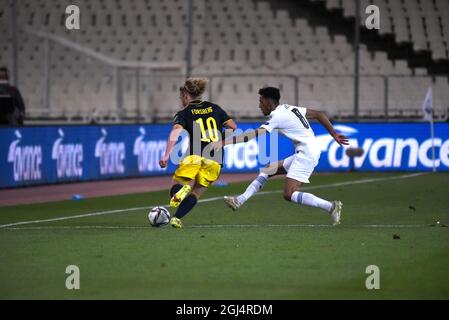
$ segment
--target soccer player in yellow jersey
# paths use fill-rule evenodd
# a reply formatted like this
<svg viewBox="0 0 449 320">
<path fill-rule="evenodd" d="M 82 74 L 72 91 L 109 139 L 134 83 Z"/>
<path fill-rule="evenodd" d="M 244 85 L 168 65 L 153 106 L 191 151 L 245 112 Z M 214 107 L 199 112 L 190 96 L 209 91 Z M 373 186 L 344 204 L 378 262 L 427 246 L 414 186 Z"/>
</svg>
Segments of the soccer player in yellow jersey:
<svg viewBox="0 0 449 320">
<path fill-rule="evenodd" d="M 180 163 L 173 177 L 173 182 L 170 192 L 170 207 L 177 207 L 177 211 L 170 221 L 171 225 L 176 228 L 182 228 L 181 219 L 195 206 L 199 198 L 207 189 L 209 185 L 217 180 L 220 174 L 223 150 L 213 150 L 210 144 L 221 140 L 223 128 L 235 130 L 237 127 L 235 123 L 220 106 L 201 99 L 206 88 L 207 80 L 198 78 L 189 78 L 180 89 L 180 98 L 182 106 L 182 110 L 176 113 L 164 156 L 159 163 L 162 168 L 166 167 L 172 150 L 183 130 L 188 131 L 190 142 L 189 153 Z"/>
</svg>

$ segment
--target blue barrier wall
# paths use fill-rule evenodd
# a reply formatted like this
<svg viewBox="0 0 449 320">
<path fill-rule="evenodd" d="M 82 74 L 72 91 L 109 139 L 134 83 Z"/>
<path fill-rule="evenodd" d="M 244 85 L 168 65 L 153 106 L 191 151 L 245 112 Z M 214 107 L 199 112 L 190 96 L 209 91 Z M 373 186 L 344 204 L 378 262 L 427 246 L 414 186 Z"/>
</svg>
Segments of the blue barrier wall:
<svg viewBox="0 0 449 320">
<path fill-rule="evenodd" d="M 355 159 L 354 167 L 360 171 L 428 171 L 432 169 L 432 140 L 430 136 L 430 127 L 428 123 L 349 123 L 335 125 L 336 129 L 350 138 L 350 147 L 362 147 L 365 151 L 363 156 Z M 349 159 L 345 154 L 344 149 L 338 147 L 326 133 L 325 129 L 319 125 L 315 125 L 314 129 L 322 149 L 322 153 L 317 171 L 347 171 L 350 165 Z M 435 165 L 438 171 L 449 171 L 449 123 L 438 123 L 434 125 L 435 133 Z"/>
<path fill-rule="evenodd" d="M 72 181 L 82 181 L 125 177 L 166 175 L 174 172 L 177 166 L 171 162 L 166 170 L 159 167 L 158 162 L 165 149 L 167 136 L 170 130 L 171 125 L 118 125 L 114 126 L 77 126 L 0 128 L 0 187 L 11 187 Z M 335 124 L 336 129 L 350 137 L 351 146 L 363 147 L 365 151 L 363 156 L 355 160 L 354 167 L 361 171 L 426 171 L 432 168 L 430 129 L 428 123 L 406 123 L 396 124 L 386 123 L 345 124 Z M 249 143 L 226 147 L 223 172 L 256 172 L 260 166 L 277 159 L 282 159 L 292 154 L 293 146 L 286 138 L 273 135 Z M 317 171 L 347 171 L 351 164 L 343 149 L 339 147 L 319 124 L 312 124 L 322 150 L 321 156 Z M 438 171 L 449 171 L 449 123 L 437 123 L 435 127 L 435 140 L 436 166 Z M 260 123 L 244 123 L 239 125 L 240 129 L 257 128 Z M 278 147 L 272 142 L 279 138 Z"/>
</svg>

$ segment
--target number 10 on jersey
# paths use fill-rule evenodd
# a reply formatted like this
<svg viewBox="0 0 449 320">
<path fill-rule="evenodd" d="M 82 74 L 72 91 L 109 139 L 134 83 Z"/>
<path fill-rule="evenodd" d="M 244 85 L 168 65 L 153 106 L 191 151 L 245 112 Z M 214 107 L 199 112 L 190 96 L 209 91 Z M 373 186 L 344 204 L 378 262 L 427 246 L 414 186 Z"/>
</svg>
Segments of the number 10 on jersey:
<svg viewBox="0 0 449 320">
<path fill-rule="evenodd" d="M 206 119 L 205 124 L 203 118 L 198 118 L 195 122 L 199 124 L 201 132 L 201 141 L 204 142 L 215 142 L 219 140 L 217 123 L 213 117 L 210 117 Z M 206 126 L 207 128 L 207 133 L 206 130 Z"/>
</svg>

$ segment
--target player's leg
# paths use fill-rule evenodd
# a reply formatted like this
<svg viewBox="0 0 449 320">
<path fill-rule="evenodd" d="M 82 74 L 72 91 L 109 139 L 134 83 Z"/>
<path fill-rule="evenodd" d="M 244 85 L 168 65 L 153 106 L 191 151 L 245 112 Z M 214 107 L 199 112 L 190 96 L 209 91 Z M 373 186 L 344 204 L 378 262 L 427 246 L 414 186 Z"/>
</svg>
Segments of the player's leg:
<svg viewBox="0 0 449 320">
<path fill-rule="evenodd" d="M 301 186 L 302 188 L 303 183 L 290 178 L 286 178 L 286 181 L 284 189 L 284 196 L 283 194 L 285 200 L 294 202 L 300 204 L 313 207 L 320 208 L 324 210 L 330 214 L 332 207 L 332 202 L 322 199 L 310 193 L 302 192 L 300 190 Z"/>
<path fill-rule="evenodd" d="M 177 209 L 173 218 L 172 217 L 171 225 L 178 228 L 182 227 L 181 219 L 187 215 L 195 206 L 202 195 L 208 188 L 203 186 L 195 183 L 190 193 L 181 203 Z"/>
<path fill-rule="evenodd" d="M 173 227 L 180 228 L 182 227 L 182 223 L 181 219 L 192 210 L 197 203 L 199 199 L 204 193 L 207 189 L 209 185 L 218 179 L 220 173 L 221 167 L 219 164 L 211 160 L 204 159 L 202 162 L 201 167 L 196 175 L 194 184 L 191 191 L 180 204 L 174 216 L 170 222 Z"/>
<path fill-rule="evenodd" d="M 261 190 L 266 183 L 270 177 L 273 177 L 277 175 L 286 174 L 290 166 L 294 156 L 285 159 L 274 163 L 270 163 L 267 167 L 263 168 L 260 173 L 255 180 L 253 180 L 247 188 L 244 193 L 236 197 L 231 197 L 225 196 L 224 199 L 225 203 L 234 211 L 238 210 L 244 203 L 256 193 Z"/>
<path fill-rule="evenodd" d="M 170 195 L 171 199 L 170 202 L 170 206 L 179 208 L 182 203 L 188 196 L 192 188 L 191 184 L 193 184 L 193 180 L 191 180 L 174 176 L 172 185 L 170 189 Z M 180 228 L 182 227 L 182 221 L 177 218 L 175 213 L 175 216 L 171 216 L 170 223 L 173 227 Z"/>
<path fill-rule="evenodd" d="M 190 192 L 192 188 L 195 176 L 196 176 L 201 166 L 201 162 L 194 156 L 189 156 L 184 159 L 179 165 L 173 176 L 173 182 L 172 186 L 170 190 L 170 198 L 171 196 L 170 205 L 172 207 L 178 207 L 180 204 L 187 196 Z"/>
<path fill-rule="evenodd" d="M 173 207 L 178 207 L 179 205 L 191 191 L 193 184 L 192 180 L 187 179 L 183 181 L 181 181 L 178 179 L 174 179 L 171 187 L 169 192 L 170 194 L 170 206 Z"/>
<path fill-rule="evenodd" d="M 304 205 L 321 209 L 331 215 L 334 225 L 339 224 L 340 220 L 342 205 L 341 201 L 329 201 L 318 197 L 313 194 L 299 191 L 304 183 L 309 183 L 309 178 L 317 162 L 312 160 L 303 159 L 296 157 L 288 171 L 283 195 L 285 200 Z"/>
</svg>

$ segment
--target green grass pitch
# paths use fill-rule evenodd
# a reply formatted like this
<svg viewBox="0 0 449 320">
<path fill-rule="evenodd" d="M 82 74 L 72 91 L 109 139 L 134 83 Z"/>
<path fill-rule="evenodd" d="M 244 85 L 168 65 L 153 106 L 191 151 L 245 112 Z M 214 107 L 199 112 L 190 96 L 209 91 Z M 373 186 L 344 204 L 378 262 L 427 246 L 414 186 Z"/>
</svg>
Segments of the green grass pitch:
<svg viewBox="0 0 449 320">
<path fill-rule="evenodd" d="M 310 192 L 327 199 L 343 200 L 342 226 L 330 227 L 330 217 L 318 210 L 288 203 L 282 199 L 283 180 L 270 180 L 263 190 L 270 192 L 253 198 L 237 213 L 230 211 L 220 199 L 201 203 L 184 219 L 185 229 L 151 228 L 147 220 L 148 209 L 137 208 L 168 203 L 168 191 L 90 199 L 76 202 L 68 201 L 0 208 L 0 299 L 315 299 L 449 299 L 449 227 L 449 181 L 449 174 L 427 174 L 404 178 L 405 173 L 379 174 L 341 173 L 313 176 Z M 204 199 L 240 193 L 248 183 L 239 183 L 224 187 L 213 187 L 204 195 Z M 67 290 L 65 286 L 67 265 L 77 265 L 80 270 L 80 290 Z M 380 290 L 366 290 L 366 268 L 371 264 L 380 268 Z M 21 221 L 44 220 L 107 211 L 103 214 L 70 219 L 6 226 Z M 401 239 L 392 239 L 397 234 Z"/>
</svg>

